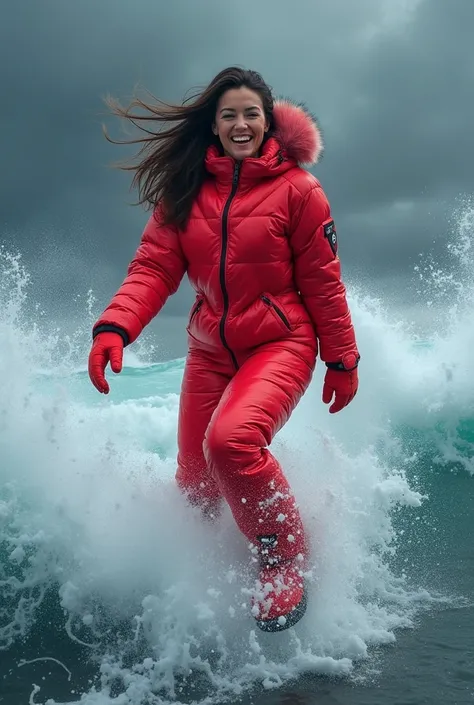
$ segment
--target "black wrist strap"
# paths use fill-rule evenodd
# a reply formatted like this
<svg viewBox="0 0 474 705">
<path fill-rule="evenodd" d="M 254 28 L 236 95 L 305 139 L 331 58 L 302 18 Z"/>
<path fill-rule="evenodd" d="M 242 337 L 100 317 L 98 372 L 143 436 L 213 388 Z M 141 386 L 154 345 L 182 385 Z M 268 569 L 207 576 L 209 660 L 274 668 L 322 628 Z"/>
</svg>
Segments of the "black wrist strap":
<svg viewBox="0 0 474 705">
<path fill-rule="evenodd" d="M 129 339 L 128 335 L 126 331 L 120 327 L 112 324 L 101 324 L 93 329 L 92 335 L 93 339 L 100 333 L 105 332 L 113 332 L 119 334 L 122 338 L 125 346 L 129 345 Z"/>
<path fill-rule="evenodd" d="M 359 355 L 357 358 L 356 364 L 352 367 L 350 368 L 346 368 L 343 363 L 344 362 L 338 361 L 340 362 L 327 362 L 325 363 L 327 368 L 339 371 L 351 371 L 357 368 L 359 363 L 360 357 Z"/>
</svg>

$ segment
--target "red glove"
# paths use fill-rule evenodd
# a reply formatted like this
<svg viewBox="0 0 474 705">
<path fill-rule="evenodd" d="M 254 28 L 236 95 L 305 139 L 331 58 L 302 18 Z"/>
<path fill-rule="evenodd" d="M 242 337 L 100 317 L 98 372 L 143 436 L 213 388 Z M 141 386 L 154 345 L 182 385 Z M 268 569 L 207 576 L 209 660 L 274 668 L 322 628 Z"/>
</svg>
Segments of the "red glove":
<svg viewBox="0 0 474 705">
<path fill-rule="evenodd" d="M 357 392 L 358 386 L 358 373 L 357 368 L 350 370 L 345 370 L 327 369 L 324 382 L 322 397 L 323 403 L 329 404 L 332 400 L 334 394 L 336 399 L 329 409 L 329 413 L 335 413 L 341 410 L 351 402 Z"/>
<path fill-rule="evenodd" d="M 104 375 L 107 364 L 110 361 L 112 372 L 119 373 L 122 369 L 123 351 L 124 343 L 122 338 L 118 333 L 112 332 L 102 332 L 95 337 L 93 343 L 89 356 L 88 369 L 90 378 L 93 384 L 100 393 L 108 394 L 110 389 Z"/>
</svg>

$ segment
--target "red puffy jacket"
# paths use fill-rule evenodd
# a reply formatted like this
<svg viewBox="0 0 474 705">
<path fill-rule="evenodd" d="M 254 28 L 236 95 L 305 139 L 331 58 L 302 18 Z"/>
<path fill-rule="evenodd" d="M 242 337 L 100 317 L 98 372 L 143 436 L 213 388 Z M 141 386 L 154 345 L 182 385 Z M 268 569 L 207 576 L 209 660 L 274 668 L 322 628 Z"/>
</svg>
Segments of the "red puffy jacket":
<svg viewBox="0 0 474 705">
<path fill-rule="evenodd" d="M 337 236 L 328 201 L 317 179 L 298 164 L 316 158 L 322 146 L 317 127 L 303 109 L 286 102 L 279 102 L 274 109 L 276 132 L 263 144 L 261 156 L 238 163 L 230 157 L 220 155 L 215 145 L 208 149 L 205 162 L 207 176 L 193 206 L 187 227 L 183 230 L 162 224 L 159 207 L 150 218 L 125 280 L 94 327 L 94 335 L 104 330 L 118 330 L 127 344 L 133 342 L 176 290 L 186 271 L 196 294 L 188 325 L 190 344 L 220 354 L 230 354 L 236 367 L 254 346 L 292 336 L 307 338 L 313 345 L 317 336 L 321 360 L 338 363 L 346 352 L 358 352 L 337 254 Z"/>
</svg>

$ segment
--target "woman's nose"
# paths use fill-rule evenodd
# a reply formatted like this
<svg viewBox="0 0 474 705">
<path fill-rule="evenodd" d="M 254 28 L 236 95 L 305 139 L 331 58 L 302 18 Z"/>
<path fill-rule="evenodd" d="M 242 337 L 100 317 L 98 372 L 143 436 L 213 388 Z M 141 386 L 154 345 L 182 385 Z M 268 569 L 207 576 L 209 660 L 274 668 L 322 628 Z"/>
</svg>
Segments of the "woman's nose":
<svg viewBox="0 0 474 705">
<path fill-rule="evenodd" d="M 235 127 L 239 128 L 240 129 L 245 128 L 247 127 L 247 123 L 245 117 L 243 116 L 237 116 L 236 118 L 236 122 Z"/>
</svg>

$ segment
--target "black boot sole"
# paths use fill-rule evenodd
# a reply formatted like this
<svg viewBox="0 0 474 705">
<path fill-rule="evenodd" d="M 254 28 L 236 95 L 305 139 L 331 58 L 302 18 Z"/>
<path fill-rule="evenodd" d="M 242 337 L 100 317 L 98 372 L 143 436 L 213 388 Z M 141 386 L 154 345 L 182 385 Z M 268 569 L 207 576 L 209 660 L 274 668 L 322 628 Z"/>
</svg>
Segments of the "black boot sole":
<svg viewBox="0 0 474 705">
<path fill-rule="evenodd" d="M 267 620 L 256 619 L 257 625 L 261 631 L 268 632 L 279 632 L 292 627 L 304 616 L 307 606 L 307 592 L 305 587 L 302 599 L 300 602 L 290 613 L 283 615 L 286 620 L 283 625 L 278 622 L 281 617 Z"/>
</svg>

